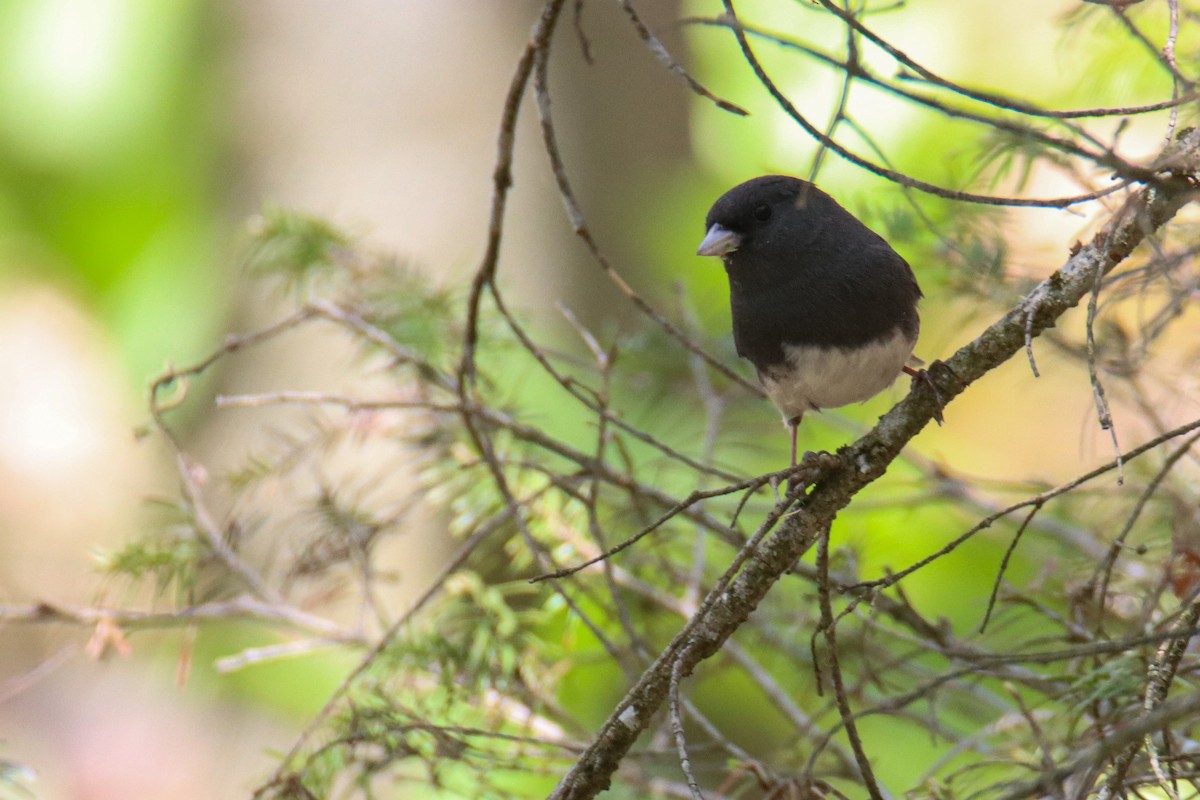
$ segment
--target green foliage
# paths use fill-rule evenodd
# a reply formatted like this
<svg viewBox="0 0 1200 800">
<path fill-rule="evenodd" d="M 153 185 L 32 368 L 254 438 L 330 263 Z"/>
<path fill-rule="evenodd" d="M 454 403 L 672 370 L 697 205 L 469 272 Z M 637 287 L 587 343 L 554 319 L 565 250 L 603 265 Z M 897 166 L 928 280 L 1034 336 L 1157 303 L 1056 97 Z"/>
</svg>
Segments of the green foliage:
<svg viewBox="0 0 1200 800">
<path fill-rule="evenodd" d="M 97 553 L 96 558 L 99 571 L 110 577 L 122 577 L 134 583 L 148 577 L 153 580 L 156 594 L 160 596 L 170 594 L 177 603 L 184 605 L 195 600 L 203 568 L 209 555 L 209 551 L 187 508 L 180 504 L 163 502 L 155 504 L 161 518 L 146 533 L 128 540 L 116 550 Z"/>
<path fill-rule="evenodd" d="M 321 282 L 340 279 L 354 254 L 350 246 L 350 237 L 321 218 L 286 210 L 276 206 L 266 206 L 251 226 L 252 248 L 248 254 L 247 267 L 251 272 L 276 277 L 290 290 L 299 292 L 320 287 Z"/>
<path fill-rule="evenodd" d="M 490 690 L 512 694 L 543 693 L 549 688 L 545 683 L 548 668 L 564 656 L 554 642 L 543 637 L 547 625 L 557 614 L 542 607 L 542 592 L 524 582 L 488 585 L 479 574 L 466 570 L 455 573 L 442 586 L 442 596 L 425 617 L 411 624 L 402 637 L 383 653 L 377 669 L 388 674 L 413 675 L 423 673 L 434 676 L 450 698 L 461 692 L 480 700 Z"/>
<path fill-rule="evenodd" d="M 290 797 L 298 782 L 315 796 L 326 797 L 348 781 L 370 798 L 379 787 L 418 779 L 443 797 L 511 797 L 520 787 L 544 786 L 544 779 L 535 779 L 549 769 L 536 731 L 550 723 L 538 719 L 546 709 L 548 687 L 543 683 L 563 654 L 544 637 L 545 626 L 556 614 L 530 604 L 536 593 L 525 584 L 489 585 L 470 571 L 460 571 L 445 583 L 443 596 L 421 618 L 406 626 L 354 687 L 343 712 L 329 724 L 324 744 L 304 759 L 302 767 L 292 777 L 276 786 L 270 796 Z"/>
<path fill-rule="evenodd" d="M 1131 709 L 1141 703 L 1145 680 L 1145 665 L 1140 657 L 1133 654 L 1123 654 L 1082 673 L 1075 678 L 1062 698 L 1074 715 L 1082 715 L 1101 704 L 1107 707 Z"/>
<path fill-rule="evenodd" d="M 996 128 L 981 136 L 978 169 L 980 173 L 973 182 L 986 185 L 993 191 L 1006 188 L 1021 193 L 1027 190 L 1031 179 L 1036 169 L 1046 167 L 1067 172 L 1072 168 L 1072 157 L 1066 153 L 1049 148 L 1032 130 L 1022 130 L 1016 131 Z M 986 173 L 986 181 L 981 179 Z"/>
<path fill-rule="evenodd" d="M 296 298 L 332 297 L 405 347 L 413 349 L 426 364 L 444 367 L 462 328 L 458 313 L 462 299 L 460 291 L 437 286 L 424 271 L 414 268 L 391 255 L 374 254 L 365 250 L 352 236 L 319 218 L 269 205 L 252 226 L 247 265 L 249 272 L 274 279 Z"/>
</svg>

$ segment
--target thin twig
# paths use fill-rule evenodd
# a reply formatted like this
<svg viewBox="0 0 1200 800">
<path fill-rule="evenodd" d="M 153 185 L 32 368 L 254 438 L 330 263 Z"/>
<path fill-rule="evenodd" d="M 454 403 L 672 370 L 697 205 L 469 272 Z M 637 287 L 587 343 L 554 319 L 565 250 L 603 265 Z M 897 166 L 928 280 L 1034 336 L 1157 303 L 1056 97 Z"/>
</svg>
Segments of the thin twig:
<svg viewBox="0 0 1200 800">
<path fill-rule="evenodd" d="M 828 570 L 830 529 L 826 527 L 818 536 L 817 569 L 820 577 L 818 594 L 821 614 L 818 632 L 824 636 L 826 661 L 843 727 L 846 733 L 860 771 L 863 784 L 872 800 L 883 800 L 884 793 L 878 783 L 858 730 L 845 688 L 840 663 L 836 633 L 836 626 L 831 607 Z"/>
</svg>

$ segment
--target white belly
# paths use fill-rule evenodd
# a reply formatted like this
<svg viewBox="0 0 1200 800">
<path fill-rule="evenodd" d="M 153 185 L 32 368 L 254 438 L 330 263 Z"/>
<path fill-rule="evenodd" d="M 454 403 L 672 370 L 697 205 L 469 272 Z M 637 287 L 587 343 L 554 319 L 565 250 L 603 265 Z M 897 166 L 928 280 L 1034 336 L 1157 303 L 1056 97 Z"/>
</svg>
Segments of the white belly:
<svg viewBox="0 0 1200 800">
<path fill-rule="evenodd" d="M 890 386 L 901 372 L 912 353 L 915 342 L 898 330 L 889 338 L 856 350 L 838 348 L 788 345 L 784 348 L 789 367 L 761 374 L 762 383 L 768 396 L 781 412 L 785 421 L 797 418 L 810 409 L 831 408 L 867 400 Z"/>
</svg>

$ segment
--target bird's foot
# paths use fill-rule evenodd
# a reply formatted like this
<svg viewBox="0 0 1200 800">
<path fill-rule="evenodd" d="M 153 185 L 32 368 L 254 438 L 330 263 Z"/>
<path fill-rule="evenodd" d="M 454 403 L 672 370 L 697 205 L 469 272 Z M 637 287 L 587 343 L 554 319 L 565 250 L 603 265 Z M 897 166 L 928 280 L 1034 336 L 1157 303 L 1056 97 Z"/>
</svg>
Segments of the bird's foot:
<svg viewBox="0 0 1200 800">
<path fill-rule="evenodd" d="M 946 399 L 929 373 L 929 370 L 940 369 L 944 369 L 958 381 L 958 377 L 950 367 L 938 359 L 930 364 L 929 369 L 915 368 L 905 365 L 902 371 L 912 377 L 914 387 L 919 383 L 923 383 L 929 387 L 933 394 L 935 404 L 934 419 L 940 427 L 944 422 L 943 410 L 946 404 Z"/>
<path fill-rule="evenodd" d="M 793 464 L 789 471 L 787 489 L 789 494 L 813 483 L 823 474 L 840 467 L 843 462 L 838 455 L 824 451 L 805 451 L 798 464 Z"/>
</svg>

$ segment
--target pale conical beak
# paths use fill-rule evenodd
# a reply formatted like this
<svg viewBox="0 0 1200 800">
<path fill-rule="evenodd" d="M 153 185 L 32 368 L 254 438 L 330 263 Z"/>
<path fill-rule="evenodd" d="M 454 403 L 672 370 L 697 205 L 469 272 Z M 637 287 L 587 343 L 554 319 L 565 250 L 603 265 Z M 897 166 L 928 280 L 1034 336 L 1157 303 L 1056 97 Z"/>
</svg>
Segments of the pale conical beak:
<svg viewBox="0 0 1200 800">
<path fill-rule="evenodd" d="M 736 233 L 724 227 L 718 223 L 714 223 L 707 232 L 697 251 L 697 255 L 704 256 L 723 256 L 736 250 L 741 242 L 741 237 Z"/>
</svg>

